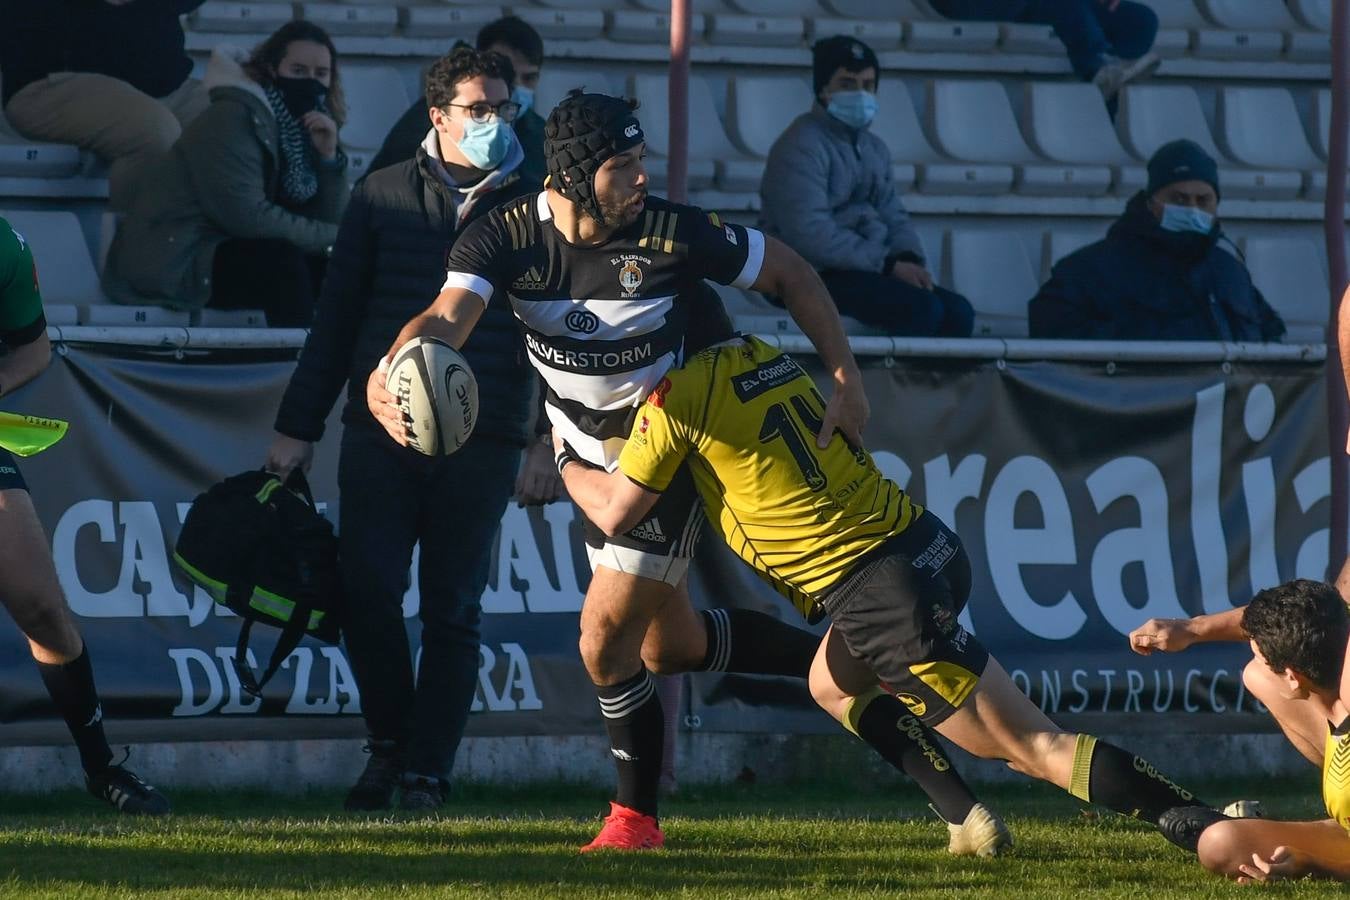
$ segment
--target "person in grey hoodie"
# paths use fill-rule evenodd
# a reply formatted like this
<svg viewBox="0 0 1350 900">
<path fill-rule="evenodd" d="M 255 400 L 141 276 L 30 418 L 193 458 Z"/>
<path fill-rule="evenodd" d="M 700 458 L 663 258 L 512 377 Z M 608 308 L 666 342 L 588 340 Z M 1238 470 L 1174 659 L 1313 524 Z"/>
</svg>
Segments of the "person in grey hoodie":
<svg viewBox="0 0 1350 900">
<path fill-rule="evenodd" d="M 308 327 L 321 279 L 348 195 L 345 156 L 337 140 L 345 114 L 337 54 L 328 35 L 316 25 L 299 19 L 285 24 L 247 56 L 233 48 L 216 48 L 205 78 L 212 105 L 191 124 L 143 182 L 111 246 L 103 285 L 116 302 L 185 308 L 263 309 L 271 326 Z"/>
<path fill-rule="evenodd" d="M 814 106 L 790 125 L 771 148 L 761 186 L 761 228 L 784 242 L 816 267 L 841 313 L 894 335 L 964 337 L 971 335 L 974 313 L 966 298 L 936 285 L 926 266 L 923 248 L 892 180 L 890 150 L 868 128 L 877 111 L 876 89 L 880 71 L 875 54 L 867 45 L 851 37 L 839 36 L 818 41 L 813 48 Z"/>
</svg>

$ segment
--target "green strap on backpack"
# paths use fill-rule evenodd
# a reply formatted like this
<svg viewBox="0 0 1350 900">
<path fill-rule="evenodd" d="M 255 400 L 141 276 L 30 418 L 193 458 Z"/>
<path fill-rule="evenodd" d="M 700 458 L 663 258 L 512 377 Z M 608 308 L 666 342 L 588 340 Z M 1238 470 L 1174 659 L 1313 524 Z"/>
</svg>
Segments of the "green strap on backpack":
<svg viewBox="0 0 1350 900">
<path fill-rule="evenodd" d="M 255 698 L 306 634 L 337 644 L 339 632 L 335 617 L 340 580 L 337 564 L 337 540 L 330 523 L 318 512 L 304 475 L 297 469 L 284 481 L 276 475 L 260 470 L 229 477 L 194 499 L 174 549 L 174 561 L 192 581 L 204 588 L 214 600 L 244 618 L 233 663 L 242 688 Z M 254 622 L 278 627 L 283 630 L 262 678 L 255 678 L 247 663 L 249 633 Z"/>
</svg>

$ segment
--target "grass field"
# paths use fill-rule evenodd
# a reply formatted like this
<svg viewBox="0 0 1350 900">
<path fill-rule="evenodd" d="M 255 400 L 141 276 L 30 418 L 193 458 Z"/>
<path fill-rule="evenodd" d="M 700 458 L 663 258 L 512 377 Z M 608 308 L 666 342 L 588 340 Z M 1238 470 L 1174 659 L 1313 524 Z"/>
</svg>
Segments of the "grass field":
<svg viewBox="0 0 1350 900">
<path fill-rule="evenodd" d="M 739 785 L 684 789 L 666 802 L 663 818 L 668 848 L 657 853 L 579 856 L 575 849 L 594 835 L 605 792 L 562 785 L 505 791 L 482 786 L 462 787 L 439 817 L 366 817 L 342 813 L 338 793 L 292 797 L 178 792 L 171 819 L 132 822 L 73 792 L 41 797 L 0 795 L 0 897 L 77 899 L 97 897 L 234 898 L 429 897 L 819 897 L 1009 897 L 1090 898 L 1241 897 L 1257 891 L 1282 897 L 1337 896 L 1339 887 L 1313 882 L 1244 888 L 1209 877 L 1186 855 L 1137 822 L 1082 811 L 1075 802 L 1042 785 L 994 786 L 980 791 L 1008 820 L 1018 846 L 1011 855 L 992 860 L 951 859 L 945 852 L 945 830 L 907 784 L 875 788 Z M 1201 795 L 1221 801 L 1259 796 L 1275 816 L 1312 818 L 1321 814 L 1314 776 L 1296 781 L 1207 784 Z"/>
</svg>

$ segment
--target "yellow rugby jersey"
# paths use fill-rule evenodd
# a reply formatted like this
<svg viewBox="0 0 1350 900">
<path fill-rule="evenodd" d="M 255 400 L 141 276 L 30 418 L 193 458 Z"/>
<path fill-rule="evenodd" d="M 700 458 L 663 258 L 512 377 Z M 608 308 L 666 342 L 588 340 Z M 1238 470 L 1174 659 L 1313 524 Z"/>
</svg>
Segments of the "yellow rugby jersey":
<svg viewBox="0 0 1350 900">
<path fill-rule="evenodd" d="M 754 337 L 744 337 L 703 350 L 664 378 L 640 410 L 618 464 L 628 478 L 651 490 L 664 491 L 686 456 L 711 523 L 727 544 L 808 616 L 815 599 L 838 581 L 859 557 L 906 528 L 923 511 L 895 484 L 882 475 L 868 452 L 853 448 L 837 433 L 824 451 L 815 444 L 826 404 L 807 374 L 793 360 Z"/>
<path fill-rule="evenodd" d="M 1324 751 L 1322 792 L 1327 812 L 1343 829 L 1350 833 L 1350 717 L 1338 727 L 1329 730 Z"/>
</svg>

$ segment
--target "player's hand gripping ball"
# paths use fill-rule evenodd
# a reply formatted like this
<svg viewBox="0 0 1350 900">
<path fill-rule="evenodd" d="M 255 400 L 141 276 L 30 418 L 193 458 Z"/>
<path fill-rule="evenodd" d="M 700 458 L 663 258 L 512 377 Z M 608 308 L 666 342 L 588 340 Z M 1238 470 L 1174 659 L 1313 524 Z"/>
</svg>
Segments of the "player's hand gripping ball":
<svg viewBox="0 0 1350 900">
<path fill-rule="evenodd" d="M 475 377 L 462 354 L 445 342 L 432 337 L 418 337 L 409 341 L 396 351 L 387 371 L 386 387 L 395 397 L 407 423 L 408 445 L 428 456 L 449 455 L 459 449 L 470 437 L 478 416 L 478 390 Z"/>
</svg>

